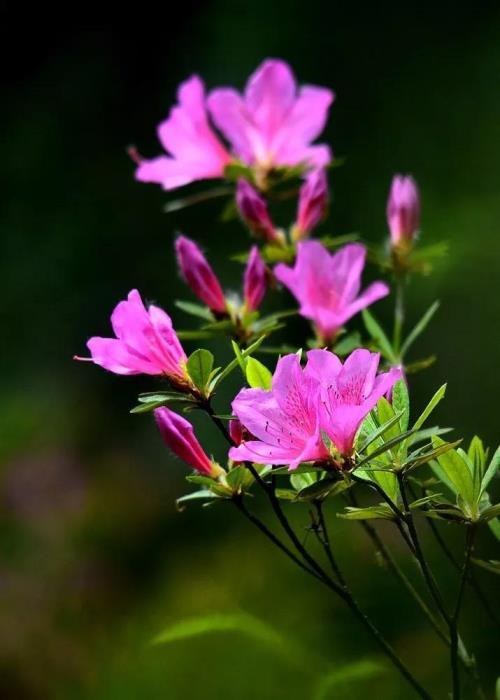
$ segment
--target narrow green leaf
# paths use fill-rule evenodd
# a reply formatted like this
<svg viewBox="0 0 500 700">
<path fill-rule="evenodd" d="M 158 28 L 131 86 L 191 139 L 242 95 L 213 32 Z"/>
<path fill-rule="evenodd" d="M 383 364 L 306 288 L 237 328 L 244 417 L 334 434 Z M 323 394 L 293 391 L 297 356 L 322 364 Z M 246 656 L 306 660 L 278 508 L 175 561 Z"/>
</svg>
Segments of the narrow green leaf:
<svg viewBox="0 0 500 700">
<path fill-rule="evenodd" d="M 327 497 L 336 495 L 346 490 L 349 486 L 347 481 L 329 478 L 321 479 L 304 488 L 296 495 L 299 500 L 310 500 L 323 499 Z"/>
<path fill-rule="evenodd" d="M 300 491 L 304 489 L 314 483 L 315 483 L 315 479 L 312 473 L 309 472 L 305 473 L 300 473 L 292 472 L 290 477 L 290 481 L 292 486 L 296 491 Z"/>
<path fill-rule="evenodd" d="M 240 358 L 237 355 L 212 381 L 210 388 L 211 391 L 239 365 Z M 248 355 L 257 350 L 265 339 L 267 335 L 263 335 L 259 338 L 247 348 L 245 350 L 241 351 L 237 345 L 232 341 L 233 346 L 238 347 L 239 354 L 241 358 L 245 358 Z"/>
<path fill-rule="evenodd" d="M 453 486 L 456 494 L 462 497 L 468 505 L 474 504 L 474 488 L 472 476 L 469 468 L 464 460 L 457 451 L 453 449 L 441 454 L 437 457 L 437 461 L 444 471 L 448 480 Z M 435 449 L 446 444 L 442 439 L 435 435 L 431 440 Z"/>
<path fill-rule="evenodd" d="M 218 496 L 208 489 L 199 490 L 176 499 L 177 506 L 181 511 L 185 504 L 194 501 L 200 500 L 205 501 L 211 501 L 220 497 Z"/>
<path fill-rule="evenodd" d="M 175 306 L 185 312 L 193 316 L 201 318 L 205 320 L 211 321 L 215 320 L 213 315 L 211 311 L 206 307 L 199 304 L 193 303 L 188 301 L 180 300 L 176 300 L 174 303 Z"/>
<path fill-rule="evenodd" d="M 403 413 L 397 413 L 391 417 L 388 421 L 384 423 L 368 435 L 362 443 L 357 449 L 357 453 L 361 454 L 375 441 L 380 437 L 382 437 L 385 433 L 388 430 L 402 417 Z"/>
<path fill-rule="evenodd" d="M 212 353 L 205 349 L 201 348 L 194 351 L 187 360 L 187 370 L 191 379 L 195 385 L 200 391 L 205 392 L 208 384 L 210 375 L 212 371 L 214 363 L 214 357 Z"/>
<path fill-rule="evenodd" d="M 404 357 L 414 342 L 425 329 L 432 318 L 438 309 L 440 304 L 436 300 L 429 308 L 418 322 L 402 344 L 401 351 L 401 357 Z"/>
<path fill-rule="evenodd" d="M 482 480 L 481 489 L 481 495 L 486 490 L 489 484 L 494 477 L 498 471 L 500 467 L 500 447 L 498 447 L 494 454 Z"/>
<path fill-rule="evenodd" d="M 329 692 L 336 688 L 343 685 L 348 687 L 352 684 L 372 679 L 377 676 L 385 672 L 385 668 L 380 664 L 370 660 L 361 660 L 335 668 L 321 677 L 313 694 L 313 700 L 327 700 L 327 698 L 334 698 L 334 694 Z"/>
<path fill-rule="evenodd" d="M 377 345 L 384 357 L 394 364 L 397 364 L 397 358 L 391 344 L 382 328 L 371 312 L 366 309 L 362 310 L 362 316 L 365 327 L 368 332 Z"/>
<path fill-rule="evenodd" d="M 486 522 L 492 520 L 500 515 L 500 504 L 496 504 L 489 507 L 482 511 L 480 516 L 480 520 Z"/>
<path fill-rule="evenodd" d="M 272 469 L 272 476 L 283 476 L 285 475 L 290 476 L 291 473 L 296 474 L 316 473 L 324 471 L 324 466 L 317 466 L 309 463 L 305 463 L 300 465 L 295 469 L 291 472 L 288 467 L 277 467 Z"/>
<path fill-rule="evenodd" d="M 413 427 L 415 431 L 419 430 L 436 407 L 439 403 L 444 397 L 446 392 L 447 385 L 443 384 L 435 393 L 416 421 Z"/>
<path fill-rule="evenodd" d="M 488 521 L 488 526 L 490 530 L 497 540 L 500 541 L 500 520 L 497 518 Z"/>
<path fill-rule="evenodd" d="M 337 516 L 343 519 L 354 520 L 386 519 L 394 519 L 394 514 L 389 506 L 385 504 L 380 504 L 380 505 L 363 508 L 347 507 L 345 512 L 336 514 Z"/>
<path fill-rule="evenodd" d="M 428 446 L 425 445 L 409 455 L 402 466 L 406 469 L 414 469 L 419 466 L 426 463 L 430 463 L 437 459 L 441 455 L 456 448 L 462 441 L 461 439 L 451 443 L 443 442 L 443 444 L 436 448 L 425 452 L 421 452 Z M 451 491 L 454 492 L 454 490 L 447 478 L 441 471 L 438 476 L 439 480 L 448 485 Z M 430 464 L 433 469 L 435 464 Z"/>
<path fill-rule="evenodd" d="M 500 575 L 500 561 L 494 560 L 483 560 L 475 558 L 472 558 L 473 563 L 478 566 L 489 571 L 498 575 Z"/>
<path fill-rule="evenodd" d="M 376 457 L 383 454 L 399 444 L 404 441 L 407 437 L 413 433 L 413 429 L 400 434 L 384 443 L 379 447 L 374 450 L 359 462 L 356 466 L 356 468 L 360 468 L 367 464 Z"/>
<path fill-rule="evenodd" d="M 246 361 L 246 376 L 249 386 L 253 388 L 260 388 L 268 391 L 271 389 L 272 379 L 272 375 L 268 368 L 256 359 L 250 356 Z"/>
<path fill-rule="evenodd" d="M 409 397 L 407 384 L 404 379 L 400 379 L 394 384 L 392 391 L 392 405 L 395 413 L 399 413 L 401 416 L 399 423 L 402 433 L 408 429 L 410 408 L 409 410 Z"/>
</svg>

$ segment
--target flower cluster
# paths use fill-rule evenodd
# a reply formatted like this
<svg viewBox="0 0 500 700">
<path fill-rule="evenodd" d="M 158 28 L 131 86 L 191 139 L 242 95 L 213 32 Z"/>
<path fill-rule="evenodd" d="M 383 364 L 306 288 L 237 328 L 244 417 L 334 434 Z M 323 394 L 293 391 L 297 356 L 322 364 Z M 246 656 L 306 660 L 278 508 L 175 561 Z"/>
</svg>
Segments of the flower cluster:
<svg viewBox="0 0 500 700">
<path fill-rule="evenodd" d="M 301 463 L 310 461 L 329 462 L 331 455 L 322 437 L 323 432 L 330 438 L 339 457 L 348 458 L 352 455 L 355 435 L 362 421 L 379 400 L 401 376 L 400 370 L 394 369 L 377 376 L 380 355 L 361 349 L 354 351 L 343 364 L 337 356 L 330 351 L 318 349 L 307 352 L 307 365 L 302 369 L 296 353 L 279 359 L 269 392 L 257 388 L 243 389 L 232 403 L 233 412 L 247 431 L 258 439 L 244 440 L 230 451 L 229 456 L 236 461 L 248 461 L 274 465 L 289 465 L 291 471 Z"/>
<path fill-rule="evenodd" d="M 331 160 L 331 150 L 325 145 L 311 145 L 324 128 L 329 107 L 335 96 L 326 88 L 311 86 L 298 87 L 290 67 L 284 61 L 268 59 L 250 76 L 242 96 L 233 88 L 217 88 L 206 95 L 202 80 L 197 76 L 193 76 L 179 86 L 178 103 L 158 128 L 158 138 L 168 154 L 149 160 L 141 158 L 135 175 L 139 181 L 157 183 L 167 190 L 179 187 L 195 180 L 224 177 L 226 167 L 232 162 L 238 161 L 251 167 L 262 174 L 280 167 L 306 166 L 310 168 L 325 167 Z M 227 146 L 216 132 L 215 125 L 227 142 Z"/>
<path fill-rule="evenodd" d="M 500 540 L 500 504 L 492 504 L 488 489 L 500 466 L 500 447 L 491 457 L 479 437 L 474 437 L 467 451 L 439 437 L 448 429 L 423 426 L 446 392 L 443 384 L 412 424 L 407 374 L 427 367 L 433 358 L 408 362 L 406 356 L 439 307 L 436 301 L 408 333 L 405 325 L 404 298 L 410 274 L 429 271 L 431 253 L 419 246 L 420 195 L 412 176 L 394 176 L 386 208 L 388 235 L 384 246 L 369 248 L 351 237 L 311 239 L 327 214 L 329 199 L 327 168 L 333 157 L 328 145 L 314 143 L 323 130 L 334 95 L 328 88 L 298 85 L 289 66 L 281 60 L 268 59 L 253 73 L 242 94 L 231 88 L 217 88 L 206 94 L 202 80 L 195 75 L 178 87 L 178 103 L 157 130 L 166 154 L 150 160 L 137 156 L 136 178 L 170 190 L 198 180 L 225 178 L 230 192 L 229 210 L 236 211 L 255 241 L 238 259 L 245 263 L 241 293 L 227 292 L 197 243 L 184 235 L 177 236 L 175 250 L 179 272 L 199 303 L 177 300 L 175 305 L 198 319 L 199 328 L 175 332 L 170 315 L 154 304 L 147 307 L 136 289 L 110 315 L 114 337 L 90 337 L 88 360 L 118 375 L 152 375 L 162 380 L 158 389 L 141 394 L 132 413 L 153 413 L 162 439 L 170 451 L 196 472 L 186 478 L 200 489 L 182 497 L 178 502 L 230 502 L 298 566 L 340 596 L 372 634 L 420 698 L 431 698 L 359 608 L 333 558 L 322 505 L 326 499 L 349 490 L 341 517 L 357 521 L 382 519 L 395 523 L 429 590 L 439 619 L 419 594 L 415 600 L 449 649 L 452 669 L 452 698 L 460 698 L 460 662 L 475 680 L 478 672 L 457 627 L 464 587 L 474 580 L 469 572 L 470 561 L 496 571 L 499 562 L 472 559 L 476 530 L 485 522 Z M 467 526 L 467 546 L 461 572 L 460 593 L 451 616 L 421 548 L 414 514 Z M 311 528 L 335 573 L 332 577 L 293 530 L 280 503 L 307 504 Z M 180 407 L 209 419 L 225 441 L 218 463 L 197 439 L 190 418 L 180 414 Z M 297 313 L 312 326 L 313 337 L 304 337 L 298 346 L 268 344 L 268 337 L 283 332 L 288 317 Z M 277 226 L 270 207 L 286 180 L 297 199 L 289 228 Z M 229 336 L 234 357 L 228 364 L 202 346 L 187 355 L 179 339 L 207 338 L 211 341 Z M 283 541 L 253 513 L 248 496 L 258 488 L 267 497 L 284 535 Z M 213 403 L 221 383 L 238 367 L 244 379 L 229 407 L 217 409 Z M 390 296 L 391 286 L 396 287 L 393 330 L 387 333 L 368 307 Z M 375 528 L 365 526 L 389 570 L 394 571 L 413 596 L 417 588 L 399 570 Z M 263 311 L 285 288 L 293 295 L 298 309 Z M 367 260 L 380 266 L 377 274 L 389 278 L 361 286 Z M 279 356 L 273 372 L 255 356 L 262 351 Z M 378 501 L 359 504 L 354 488 L 375 492 Z M 288 479 L 287 488 L 277 487 L 280 478 Z"/>
</svg>

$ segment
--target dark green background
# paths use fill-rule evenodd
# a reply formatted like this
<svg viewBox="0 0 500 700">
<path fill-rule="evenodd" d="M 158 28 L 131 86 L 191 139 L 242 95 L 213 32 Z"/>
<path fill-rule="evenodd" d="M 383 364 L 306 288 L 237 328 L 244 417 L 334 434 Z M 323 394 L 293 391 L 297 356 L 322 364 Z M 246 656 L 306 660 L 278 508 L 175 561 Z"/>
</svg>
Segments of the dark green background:
<svg viewBox="0 0 500 700">
<path fill-rule="evenodd" d="M 338 93 L 325 137 L 346 163 L 332 173 L 333 204 L 325 233 L 342 234 L 357 230 L 372 243 L 385 238 L 385 198 L 394 171 L 412 172 L 422 188 L 422 242 L 449 241 L 450 254 L 429 278 L 413 280 L 409 296 L 409 318 L 414 320 L 437 296 L 443 304 L 430 332 L 421 341 L 414 357 L 437 353 L 439 362 L 411 384 L 416 407 L 445 379 L 450 389 L 437 418 L 468 438 L 478 431 L 492 447 L 498 440 L 498 295 L 496 282 L 500 248 L 500 12 L 492 1 L 465 7 L 444 3 L 362 5 L 324 2 L 192 2 L 182 6 L 132 10 L 121 25 L 102 16 L 73 18 L 50 10 L 0 9 L 2 66 L 2 206 L 0 210 L 2 302 L 0 441 L 2 464 L 0 488 L 0 695 L 9 698 L 251 698 L 309 698 L 321 668 L 376 655 L 371 642 L 338 604 L 286 562 L 228 509 L 175 513 L 174 499 L 185 491 L 184 468 L 164 451 L 150 419 L 127 414 L 137 392 L 154 386 L 148 378 L 123 378 L 71 361 L 91 334 L 107 335 L 110 310 L 133 286 L 171 311 L 179 328 L 191 322 L 171 305 L 178 296 L 190 297 L 177 275 L 172 254 L 173 233 L 179 229 L 202 242 L 228 287 L 237 288 L 242 269 L 224 259 L 248 245 L 239 223 L 217 223 L 220 206 L 214 202 L 167 216 L 160 211 L 168 196 L 158 188 L 135 183 L 125 147 L 134 142 L 146 156 L 159 153 L 154 129 L 174 100 L 176 84 L 198 71 L 210 87 L 226 83 L 240 87 L 262 58 L 276 56 L 290 60 L 300 81 L 328 85 Z M 331 514 L 342 560 L 362 601 L 424 681 L 446 689 L 446 656 L 403 594 L 378 565 L 356 525 L 339 525 Z M 309 651 L 286 658 L 242 635 L 227 634 L 151 649 L 146 644 L 160 629 L 184 616 L 217 611 L 244 611 L 261 618 Z M 498 634 L 471 604 L 465 617 L 491 693 L 498 666 Z M 410 694 L 390 670 L 367 686 L 376 697 L 405 698 Z M 200 434 L 220 458 L 224 453 L 210 427 L 198 420 Z M 360 686 L 336 690 L 327 697 L 360 697 Z M 500 558 L 487 532 L 481 544 L 482 554 Z M 439 572 L 451 594 L 454 580 L 444 565 Z M 390 319 L 390 301 L 378 305 L 379 317 Z M 307 325 L 296 323 L 295 341 L 302 342 Z M 484 584 L 493 594 L 496 581 L 485 575 Z"/>
</svg>

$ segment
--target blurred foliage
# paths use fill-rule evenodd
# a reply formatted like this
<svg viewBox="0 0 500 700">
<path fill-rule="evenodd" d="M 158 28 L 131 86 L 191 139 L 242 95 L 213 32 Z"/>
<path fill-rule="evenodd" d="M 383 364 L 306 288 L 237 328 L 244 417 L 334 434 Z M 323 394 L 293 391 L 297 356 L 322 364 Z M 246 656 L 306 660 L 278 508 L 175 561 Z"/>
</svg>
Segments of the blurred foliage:
<svg viewBox="0 0 500 700">
<path fill-rule="evenodd" d="M 495 2 L 475 7 L 426 2 L 352 5 L 313 0 L 305 4 L 187 0 L 179 7 L 134 14 L 133 24 L 81 23 L 61 31 L 64 14 L 51 17 L 48 8 L 34 10 L 27 24 L 22 6 L 0 7 L 3 62 L 3 148 L 0 270 L 3 284 L 1 364 L 2 368 L 0 510 L 0 695 L 11 699 L 66 698 L 239 698 L 359 697 L 365 686 L 374 697 L 407 698 L 407 691 L 391 671 L 370 675 L 379 662 L 370 642 L 339 605 L 319 591 L 225 507 L 175 513 L 174 500 L 183 490 L 184 469 L 166 455 L 149 417 L 128 414 L 137 393 L 152 390 L 146 378 L 122 379 L 70 360 L 90 334 L 106 334 L 110 309 L 133 285 L 171 311 L 180 328 L 187 319 L 172 303 L 187 294 L 175 271 L 171 240 L 176 229 L 203 240 L 216 269 L 225 269 L 228 287 L 239 289 L 242 266 L 225 260 L 245 248 L 244 231 L 236 221 L 213 223 L 222 211 L 216 200 L 166 215 L 161 211 L 169 197 L 155 187 L 136 184 L 125 149 L 133 141 L 147 156 L 159 152 L 154 128 L 172 102 L 177 83 L 195 70 L 210 84 L 241 84 L 265 55 L 280 56 L 291 62 L 301 81 L 331 85 L 338 95 L 326 136 L 346 162 L 332 173 L 333 198 L 328 236 L 356 232 L 375 245 L 386 235 L 384 208 L 392 172 L 412 172 L 422 188 L 424 243 L 448 241 L 450 253 L 427 279 L 415 279 L 409 291 L 409 320 L 413 325 L 436 297 L 442 302 L 431 329 L 419 339 L 419 358 L 437 352 L 437 363 L 411 383 L 417 407 L 445 380 L 449 381 L 446 408 L 438 407 L 436 420 L 468 438 L 479 432 L 489 445 L 498 442 L 498 295 L 494 286 L 500 250 L 500 91 L 500 13 Z M 361 600 L 406 658 L 420 660 L 419 677 L 439 685 L 444 653 L 403 593 L 382 568 L 354 523 L 335 522 L 339 553 Z M 293 639 L 308 655 L 294 658 L 272 653 L 262 639 L 228 630 L 151 647 L 151 638 L 181 619 L 222 612 L 263 621 L 280 638 Z M 499 638 L 468 599 L 465 621 L 472 625 L 472 646 L 482 655 Z M 212 428 L 198 416 L 197 429 L 216 455 L 222 449 Z M 290 323 L 297 345 L 308 327 L 299 317 Z M 492 666 L 480 669 L 493 689 L 496 659 L 490 654 Z M 495 576 L 477 569 L 486 589 L 495 590 Z M 312 687 L 337 665 L 340 679 Z M 354 662 L 361 664 L 356 686 L 350 686 L 349 667 Z M 485 544 L 480 557 L 495 560 L 494 541 Z M 292 217 L 288 201 L 276 206 L 286 223 Z M 376 317 L 387 322 L 391 305 L 381 302 Z M 220 400 L 221 410 L 233 387 L 229 379 Z M 439 577 L 452 582 L 452 572 L 444 565 Z M 401 610 L 406 618 L 405 632 L 397 625 Z M 454 545 L 454 529 L 443 526 Z"/>
</svg>

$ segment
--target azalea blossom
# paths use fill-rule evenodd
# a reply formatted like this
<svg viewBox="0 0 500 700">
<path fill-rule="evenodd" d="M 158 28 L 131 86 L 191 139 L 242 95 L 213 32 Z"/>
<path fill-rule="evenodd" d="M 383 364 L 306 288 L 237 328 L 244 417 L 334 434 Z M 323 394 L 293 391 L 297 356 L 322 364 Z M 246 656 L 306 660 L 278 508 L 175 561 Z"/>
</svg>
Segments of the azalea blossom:
<svg viewBox="0 0 500 700">
<path fill-rule="evenodd" d="M 414 179 L 410 176 L 395 175 L 393 179 L 387 205 L 387 220 L 393 245 L 399 245 L 402 243 L 410 243 L 414 238 L 418 231 L 420 223 L 420 198 L 418 188 Z"/>
<path fill-rule="evenodd" d="M 374 407 L 379 399 L 391 389 L 396 381 L 402 377 L 401 369 L 393 368 L 387 372 L 377 375 L 380 358 L 379 353 L 372 353 L 365 349 L 356 349 L 343 363 L 335 354 L 327 350 L 313 350 L 308 352 L 308 372 L 317 379 L 320 385 L 320 419 L 322 428 L 342 455 L 348 456 L 352 454 L 356 432 L 366 416 Z"/>
<path fill-rule="evenodd" d="M 208 95 L 208 108 L 215 123 L 230 143 L 236 156 L 247 165 L 257 167 L 266 171 L 278 167 L 291 167 L 301 165 L 318 168 L 327 165 L 331 159 L 330 149 L 325 145 L 311 145 L 324 129 L 330 105 L 335 96 L 328 88 L 306 85 L 299 88 L 289 65 L 282 60 L 268 59 L 262 63 L 250 77 L 242 95 L 232 88 L 217 88 Z"/>
<path fill-rule="evenodd" d="M 225 297 L 218 279 L 202 252 L 195 242 L 184 236 L 179 236 L 175 243 L 178 264 L 181 272 L 185 280 L 195 295 L 215 313 L 225 313 L 226 309 L 226 302 Z"/>
<path fill-rule="evenodd" d="M 360 244 L 348 244 L 332 255 L 321 243 L 315 241 L 304 241 L 298 243 L 297 257 L 293 268 L 280 262 L 274 269 L 275 277 L 290 290 L 300 304 L 300 314 L 313 322 L 322 341 L 330 344 L 344 324 L 352 317 L 360 311 L 389 293 L 389 287 L 384 282 L 374 282 L 360 294 L 361 279 L 366 257 L 366 248 Z"/>
<path fill-rule="evenodd" d="M 270 391 L 256 388 L 241 390 L 232 403 L 232 410 L 243 426 L 256 439 L 244 440 L 236 447 L 230 448 L 229 457 L 235 461 L 250 461 L 264 464 L 279 465 L 288 464 L 292 470 L 302 462 L 328 459 L 328 452 L 321 438 L 319 415 L 319 384 L 316 378 L 309 375 L 307 368 L 303 370 L 297 355 L 291 354 L 280 359 L 277 364 Z"/>
<path fill-rule="evenodd" d="M 223 177 L 225 168 L 230 161 L 230 156 L 223 145 L 210 126 L 206 109 L 204 85 L 200 78 L 195 75 L 179 85 L 178 94 L 178 104 L 172 108 L 167 119 L 158 126 L 158 138 L 168 155 L 162 155 L 150 160 L 139 158 L 139 166 L 136 171 L 136 179 L 143 182 L 160 184 L 166 190 L 173 189 L 197 180 Z"/>
<path fill-rule="evenodd" d="M 111 324 L 116 338 L 93 337 L 88 341 L 87 346 L 91 354 L 90 360 L 108 370 L 117 374 L 126 375 L 144 374 L 153 375 L 165 375 L 175 383 L 187 384 L 189 380 L 185 368 L 187 357 L 173 328 L 171 319 L 165 311 L 152 304 L 147 310 L 138 291 L 134 289 L 128 295 L 127 300 L 121 301 L 115 308 L 111 317 Z M 75 357 L 80 360 L 85 358 Z"/>
<path fill-rule="evenodd" d="M 166 407 L 155 408 L 154 414 L 161 436 L 164 442 L 172 451 L 178 457 L 201 474 L 214 478 L 220 475 L 223 471 L 220 466 L 213 462 L 206 454 L 195 435 L 193 427 L 188 420 Z"/>
</svg>

